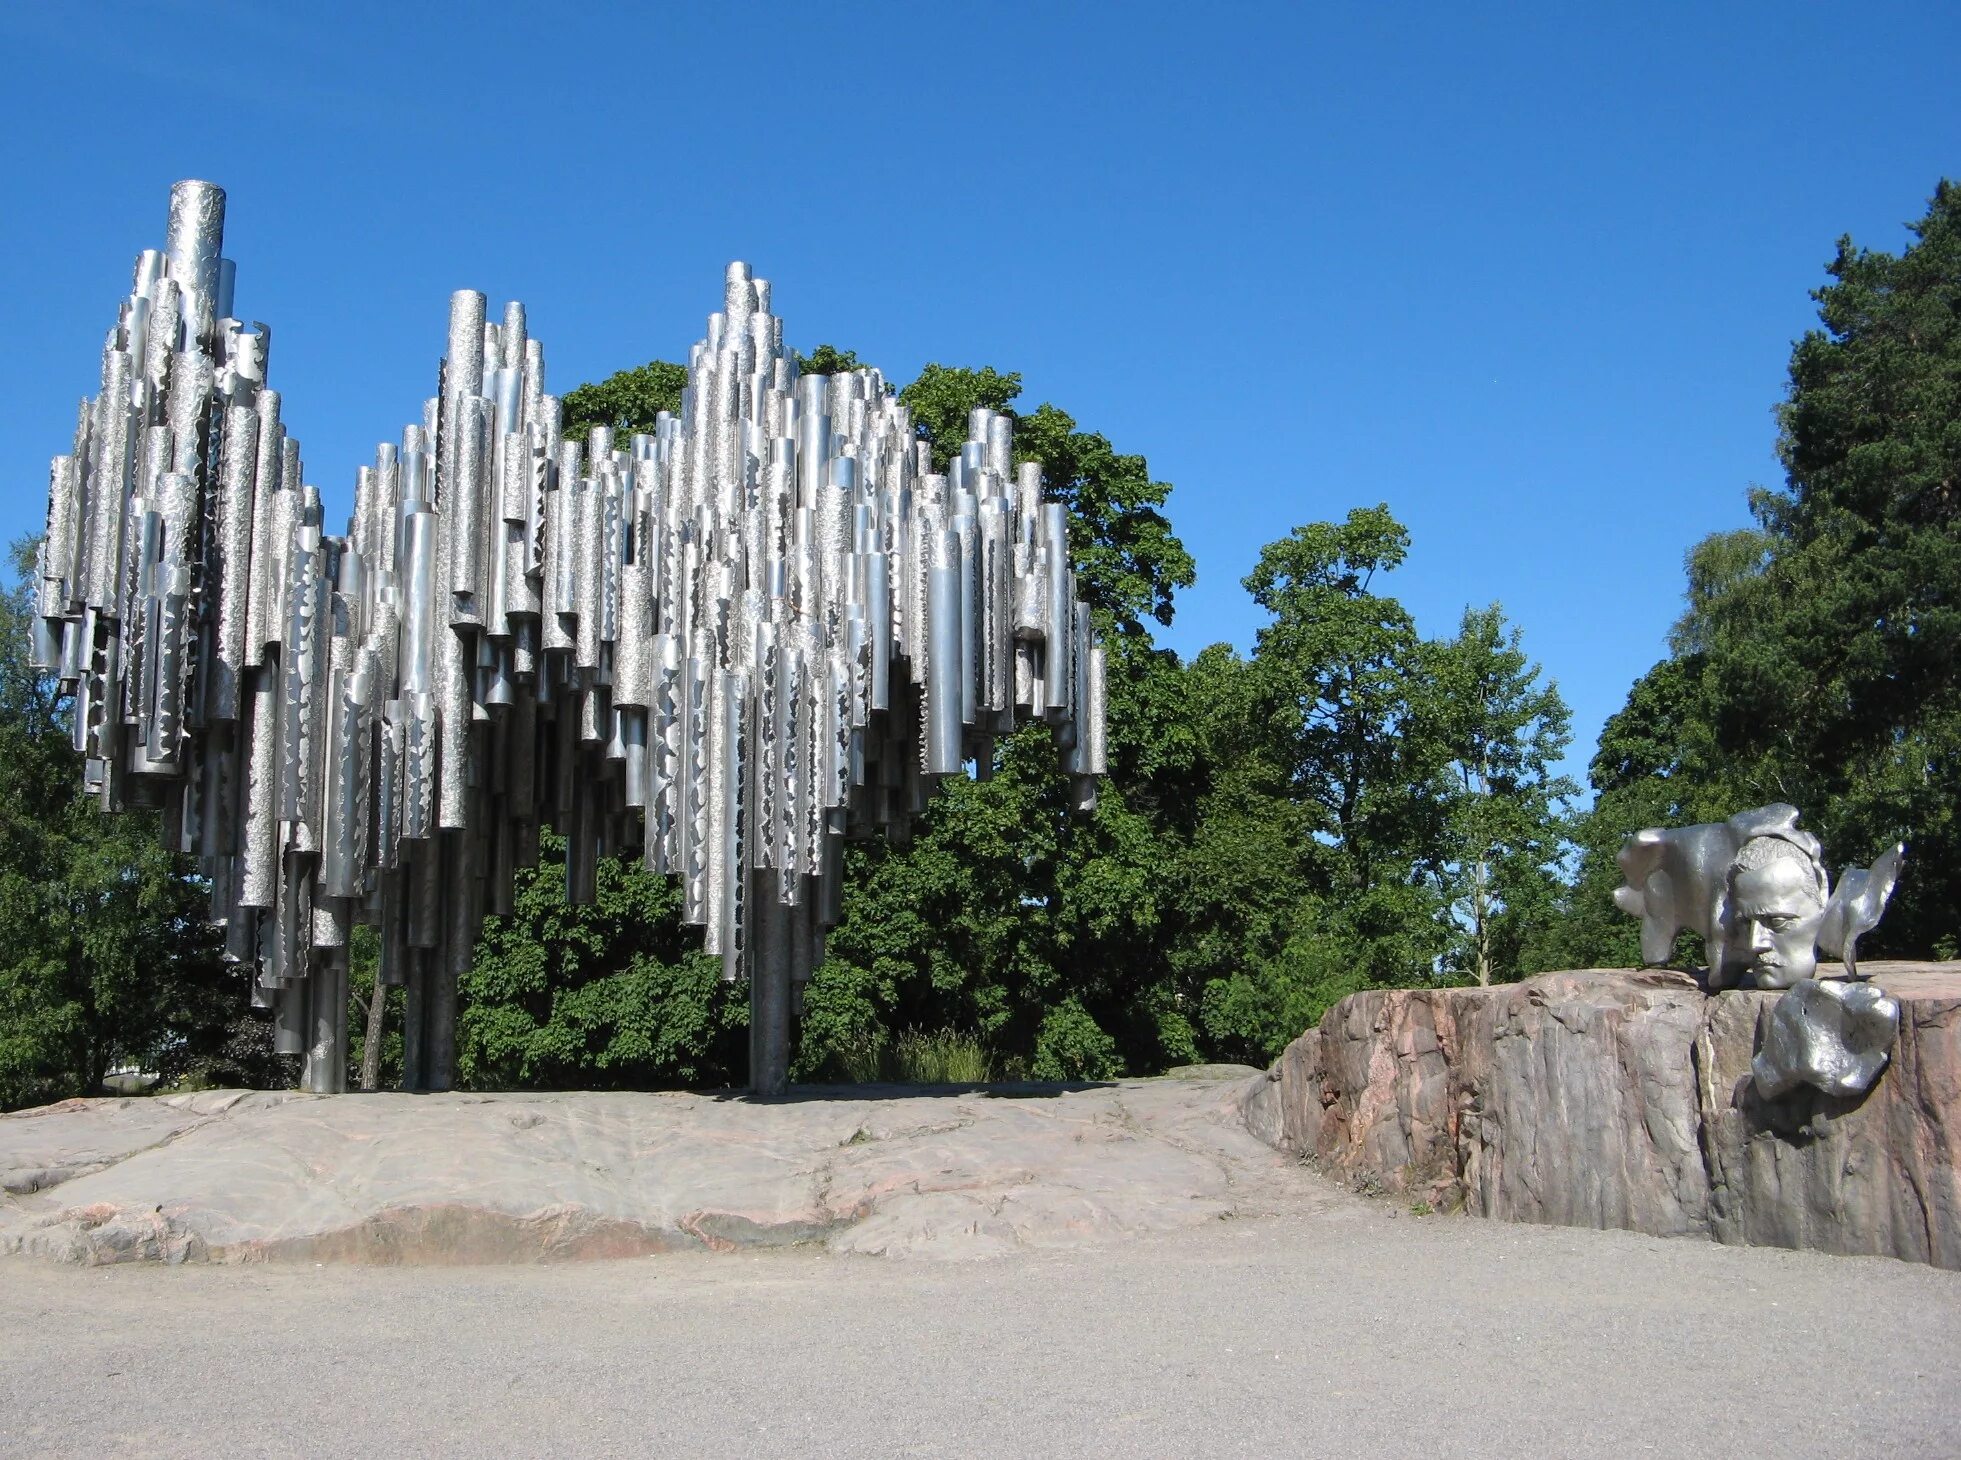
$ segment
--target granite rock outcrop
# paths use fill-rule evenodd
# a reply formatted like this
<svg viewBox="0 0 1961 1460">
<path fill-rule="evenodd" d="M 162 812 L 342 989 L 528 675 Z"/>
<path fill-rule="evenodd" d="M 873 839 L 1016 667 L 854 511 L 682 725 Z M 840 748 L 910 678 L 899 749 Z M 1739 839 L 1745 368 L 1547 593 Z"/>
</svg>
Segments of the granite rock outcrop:
<svg viewBox="0 0 1961 1460">
<path fill-rule="evenodd" d="M 894 1087 L 812 1091 L 766 1102 L 705 1094 L 611 1092 L 316 1095 L 231 1091 L 154 1098 L 77 1100 L 0 1117 L 0 1252 L 81 1264 L 284 1261 L 425 1264 L 537 1262 L 792 1245 L 890 1257 L 959 1258 L 1098 1244 L 1272 1211 L 1321 1212 L 1350 1203 L 1247 1132 L 1239 1116 L 1248 1067 L 1208 1067 L 1177 1078 L 1072 1087 L 1036 1086 L 928 1090 Z"/>
<path fill-rule="evenodd" d="M 1436 1207 L 1507 1220 L 1596 1227 L 1901 1258 L 1961 1269 L 1961 964 L 1865 963 L 1861 968 L 1901 1003 L 1901 1029 L 1890 1067 L 1866 1095 L 1840 1099 L 1804 1087 L 1776 1102 L 1759 1097 L 1750 1070 L 1778 993 L 1738 989 L 1709 994 L 1687 975 L 1666 970 L 1557 972 L 1501 987 L 1374 990 L 1349 996 L 1297 1040 L 1246 1093 L 1246 1119 L 1254 1133 L 1362 1190 L 1402 1193 Z"/>
</svg>

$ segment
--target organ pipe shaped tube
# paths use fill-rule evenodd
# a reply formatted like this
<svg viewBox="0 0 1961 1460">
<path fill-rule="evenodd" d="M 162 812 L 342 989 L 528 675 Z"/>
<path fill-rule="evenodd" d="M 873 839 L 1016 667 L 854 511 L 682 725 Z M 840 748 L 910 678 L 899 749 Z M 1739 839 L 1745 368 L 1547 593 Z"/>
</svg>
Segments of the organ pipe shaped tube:
<svg viewBox="0 0 1961 1460">
<path fill-rule="evenodd" d="M 280 735 L 280 705 L 276 664 L 249 670 L 246 732 L 247 757 L 244 808 L 243 866 L 238 883 L 238 903 L 244 907 L 268 910 L 275 906 L 277 877 L 276 826 L 279 811 L 277 784 Z"/>
<path fill-rule="evenodd" d="M 464 611 L 460 602 L 481 592 L 487 507 L 486 404 L 479 396 L 461 396 L 456 405 L 454 474 L 442 508 L 450 529 L 448 593 L 452 615 Z"/>
<path fill-rule="evenodd" d="M 718 710 L 723 723 L 719 749 L 723 767 L 716 790 L 719 798 L 716 832 L 719 839 L 715 864 L 725 981 L 734 982 L 742 973 L 745 902 L 751 878 L 746 853 L 744 791 L 752 775 L 751 761 L 749 676 L 741 671 L 725 674 Z"/>
<path fill-rule="evenodd" d="M 405 512 L 402 521 L 402 537 L 405 568 L 401 649 L 401 683 L 403 694 L 412 695 L 428 691 L 433 683 L 436 621 L 436 519 L 433 513 L 418 507 Z"/>
<path fill-rule="evenodd" d="M 1011 722 L 1014 695 L 1013 582 L 1010 515 L 1003 499 L 992 499 L 982 504 L 980 522 L 980 549 L 981 605 L 978 630 L 981 637 L 981 706 L 990 720 L 1006 728 Z"/>
<path fill-rule="evenodd" d="M 890 669 L 893 650 L 893 625 L 889 558 L 883 551 L 865 553 L 864 577 L 870 645 L 869 681 L 867 689 L 870 711 L 879 712 L 890 709 Z"/>
<path fill-rule="evenodd" d="M 1085 773 L 1092 776 L 1107 775 L 1106 657 L 1104 645 L 1092 637 L 1087 654 L 1088 671 L 1087 676 L 1088 702 L 1084 716 L 1083 734 L 1088 738 Z"/>
<path fill-rule="evenodd" d="M 683 881 L 684 921 L 698 925 L 706 922 L 708 898 L 706 871 L 706 752 L 708 719 L 706 668 L 699 654 L 690 654 L 680 665 L 680 709 L 679 758 L 675 773 L 678 788 L 676 806 L 676 864 Z"/>
<path fill-rule="evenodd" d="M 682 679 L 676 638 L 663 632 L 657 636 L 655 663 L 654 700 L 650 725 L 650 806 L 646 829 L 648 866 L 662 876 L 679 869 L 677 842 L 681 769 L 681 740 L 683 732 Z"/>
<path fill-rule="evenodd" d="M 283 638 L 289 606 L 289 575 L 299 492 L 287 483 L 284 462 L 275 468 L 275 478 L 281 484 L 271 493 L 266 528 L 255 549 L 264 562 L 263 621 L 258 626 L 261 653 L 277 647 Z"/>
<path fill-rule="evenodd" d="M 322 843 L 321 892 L 329 898 L 354 897 L 359 874 L 355 859 L 356 797 L 363 793 L 358 781 L 356 746 L 361 730 L 359 705 L 350 698 L 348 676 L 337 670 L 329 677 L 328 696 L 330 715 L 328 726 L 329 743 L 325 827 Z"/>
<path fill-rule="evenodd" d="M 123 556 L 126 505 L 131 467 L 132 439 L 129 402 L 130 358 L 123 352 L 111 351 L 107 357 L 91 442 L 93 449 L 89 467 L 87 492 L 91 523 L 89 565 L 85 583 L 85 600 L 99 611 L 115 615 L 114 593 Z"/>
<path fill-rule="evenodd" d="M 956 563 L 958 544 L 951 533 L 940 533 L 928 575 L 926 618 L 930 637 L 926 705 L 925 751 L 921 767 L 929 775 L 957 773 L 961 764 L 961 656 L 960 589 Z"/>
<path fill-rule="evenodd" d="M 216 719 L 233 720 L 240 715 L 241 679 L 246 663 L 247 611 L 250 593 L 255 474 L 258 451 L 259 418 L 251 407 L 236 404 L 226 411 L 222 453 L 223 469 L 215 547 L 218 554 L 212 668 L 212 692 L 207 711 Z"/>
<path fill-rule="evenodd" d="M 301 1054 L 306 1050 L 307 1039 L 306 1020 L 307 1004 L 305 984 L 299 981 L 281 982 L 272 990 L 274 1053 L 286 1055 Z"/>
<path fill-rule="evenodd" d="M 1067 552 L 1067 509 L 1060 504 L 1045 504 L 1043 511 L 1043 536 L 1047 557 L 1046 601 L 1042 617 L 1045 675 L 1044 700 L 1051 717 L 1068 713 L 1073 672 L 1069 647 L 1073 625 Z"/>
<path fill-rule="evenodd" d="M 302 534 L 293 544 L 289 577 L 289 605 L 288 628 L 282 652 L 283 690 L 281 781 L 281 819 L 291 823 L 314 823 L 316 745 L 320 724 L 325 595 L 324 558 L 319 544 L 305 541 L 310 534 Z"/>
<path fill-rule="evenodd" d="M 195 288 L 212 299 L 218 292 L 226 197 L 223 189 L 209 182 L 189 180 L 172 185 L 164 257 L 169 277 L 183 287 Z"/>
<path fill-rule="evenodd" d="M 443 830 L 458 831 L 466 829 L 472 772 L 470 736 L 473 714 L 463 643 L 458 634 L 446 626 L 437 627 L 436 698 L 438 713 L 438 824 Z"/>
<path fill-rule="evenodd" d="M 425 691 L 405 695 L 399 795 L 401 799 L 400 835 L 406 840 L 427 841 L 434 836 L 437 823 L 436 785 L 439 752 L 436 697 Z M 418 942 L 416 946 L 434 946 L 427 942 Z"/>
<path fill-rule="evenodd" d="M 182 567 L 166 568 L 157 591 L 150 598 L 153 645 L 150 663 L 154 666 L 144 751 L 154 773 L 170 773 L 176 771 L 179 742 L 184 730 L 186 669 L 184 645 L 190 576 Z"/>
<path fill-rule="evenodd" d="M 645 709 L 627 708 L 618 711 L 621 738 L 625 749 L 622 791 L 623 802 L 627 807 L 644 811 L 649 798 L 648 763 L 648 717 Z"/>
<path fill-rule="evenodd" d="M 463 289 L 452 293 L 450 304 L 448 344 L 444 378 L 445 392 L 450 399 L 481 395 L 484 383 L 485 359 L 483 342 L 486 308 L 485 296 L 478 291 Z"/>
<path fill-rule="evenodd" d="M 577 620 L 574 642 L 574 661 L 582 670 L 595 671 L 599 667 L 601 638 L 600 579 L 603 573 L 602 492 L 596 481 L 581 480 L 573 499 L 573 532 L 569 570 Z"/>
<path fill-rule="evenodd" d="M 1073 606 L 1069 639 L 1072 676 L 1071 701 L 1074 713 L 1057 728 L 1057 737 L 1063 770 L 1074 777 L 1087 776 L 1091 745 L 1089 710 L 1092 692 L 1090 685 L 1091 667 L 1088 650 L 1091 640 L 1090 611 L 1087 605 L 1077 602 Z"/>
<path fill-rule="evenodd" d="M 830 451 L 830 422 L 827 412 L 828 393 L 824 377 L 812 375 L 798 379 L 796 414 L 796 436 L 798 476 L 796 506 L 814 508 Z"/>
<path fill-rule="evenodd" d="M 616 644 L 620 633 L 621 601 L 621 576 L 624 568 L 627 533 L 627 492 L 618 469 L 608 466 L 603 490 L 596 507 L 597 525 L 597 594 L 598 632 L 601 643 Z"/>
<path fill-rule="evenodd" d="M 250 666 L 261 664 L 269 637 L 268 624 L 277 621 L 280 608 L 274 603 L 277 581 L 272 565 L 283 544 L 276 536 L 278 528 L 274 512 L 280 477 L 280 464 L 285 433 L 280 418 L 280 396 L 268 388 L 260 392 L 255 403 L 258 423 L 253 484 L 253 532 L 250 564 L 248 569 L 250 598 L 247 606 L 245 663 Z"/>
<path fill-rule="evenodd" d="M 705 664 L 706 690 L 702 748 L 701 809 L 698 821 L 703 888 L 704 951 L 711 955 L 723 955 L 727 929 L 726 904 L 729 895 L 727 853 L 728 780 L 731 769 L 727 714 L 727 677 L 710 661 Z"/>
<path fill-rule="evenodd" d="M 654 605 L 648 589 L 648 573 L 640 564 L 627 564 L 622 567 L 619 599 L 621 617 L 613 664 L 613 702 L 616 706 L 646 709 L 653 704 L 652 631 Z"/>
<path fill-rule="evenodd" d="M 76 590 L 77 529 L 81 491 L 81 476 L 74 455 L 52 457 L 50 472 L 49 503 L 42 561 L 43 573 L 55 590 L 48 608 L 53 612 L 66 615 L 80 602 Z"/>
<path fill-rule="evenodd" d="M 579 474 L 579 449 L 575 443 L 562 444 L 557 472 L 557 490 L 550 494 L 550 515 L 546 533 L 546 545 L 550 560 L 546 582 L 548 593 L 547 612 L 561 617 L 576 614 L 579 606 L 578 560 L 579 500 L 585 488 Z M 569 640 L 562 647 L 571 647 Z"/>
<path fill-rule="evenodd" d="M 753 748 L 754 772 L 751 791 L 753 825 L 748 844 L 748 868 L 775 868 L 781 861 L 782 782 L 781 762 L 784 715 L 781 678 L 781 650 L 777 623 L 767 620 L 757 626 L 755 731 Z"/>
<path fill-rule="evenodd" d="M 976 523 L 971 512 L 963 512 L 954 519 L 954 534 L 958 551 L 956 563 L 959 593 L 958 613 L 959 629 L 959 693 L 962 724 L 971 725 L 975 722 L 981 649 L 977 631 L 977 622 L 980 606 L 979 554 Z"/>
<path fill-rule="evenodd" d="M 189 475 L 199 474 L 204 445 L 205 426 L 211 397 L 215 388 L 215 370 L 212 360 L 201 352 L 185 352 L 178 355 L 173 365 L 167 405 L 168 419 L 175 451 L 171 469 Z"/>
<path fill-rule="evenodd" d="M 160 398 L 168 389 L 172 363 L 176 357 L 181 326 L 182 291 L 176 279 L 159 280 L 151 297 L 134 302 L 138 307 L 132 309 L 126 347 L 136 374 L 132 385 L 153 399 Z"/>
</svg>

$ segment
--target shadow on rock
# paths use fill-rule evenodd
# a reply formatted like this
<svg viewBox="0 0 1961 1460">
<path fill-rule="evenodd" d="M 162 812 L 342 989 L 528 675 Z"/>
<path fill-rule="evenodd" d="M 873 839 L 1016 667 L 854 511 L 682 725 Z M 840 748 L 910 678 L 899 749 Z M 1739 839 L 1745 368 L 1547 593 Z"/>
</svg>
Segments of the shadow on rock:
<svg viewBox="0 0 1961 1460">
<path fill-rule="evenodd" d="M 1116 1081 L 1011 1082 L 926 1085 L 887 1083 L 852 1085 L 819 1085 L 795 1086 L 782 1096 L 759 1096 L 745 1090 L 726 1090 L 705 1096 L 716 1101 L 763 1105 L 789 1105 L 816 1102 L 869 1101 L 932 1098 L 956 1098 L 974 1095 L 992 1099 L 1022 1100 L 1054 1098 L 1066 1094 L 1114 1088 Z"/>
</svg>

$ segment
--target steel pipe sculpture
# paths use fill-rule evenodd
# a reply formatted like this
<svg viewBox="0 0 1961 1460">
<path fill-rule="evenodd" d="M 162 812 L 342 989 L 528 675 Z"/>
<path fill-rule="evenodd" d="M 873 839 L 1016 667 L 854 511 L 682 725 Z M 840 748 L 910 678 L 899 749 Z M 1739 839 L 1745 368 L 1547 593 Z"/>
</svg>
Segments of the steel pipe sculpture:
<svg viewBox="0 0 1961 1460">
<path fill-rule="evenodd" d="M 1010 418 L 976 409 L 962 450 L 943 473 L 876 371 L 799 376 L 763 281 L 730 264 L 721 311 L 692 351 L 681 413 L 622 443 L 605 427 L 567 441 L 520 303 L 487 322 L 483 294 L 456 292 L 436 397 L 358 476 L 347 535 L 330 536 L 267 377 L 270 331 L 234 317 L 234 264 L 222 256 L 223 190 L 205 182 L 173 187 L 165 249 L 143 251 L 104 350 L 100 394 L 83 405 L 72 453 L 54 459 L 39 577 L 34 659 L 74 694 L 74 739 L 104 809 L 159 807 L 168 845 L 199 857 L 231 960 L 251 964 L 281 1052 L 305 1054 L 303 1083 L 325 1093 L 344 1088 L 350 928 L 378 927 L 382 982 L 407 986 L 405 1087 L 443 1090 L 453 1081 L 458 983 L 485 915 L 510 910 L 514 872 L 535 862 L 545 824 L 566 836 L 568 896 L 591 899 L 598 856 L 638 846 L 648 868 L 683 879 L 686 915 L 730 978 L 751 981 L 751 1088 L 775 1094 L 787 1081 L 790 1020 L 838 914 L 843 839 L 882 833 L 903 839 L 940 778 L 990 764 L 994 739 L 1030 718 L 1048 722 L 1083 808 L 1105 760 L 1103 655 L 1071 572 L 1065 507 L 1044 500 L 1038 463 L 1013 464 Z"/>
</svg>

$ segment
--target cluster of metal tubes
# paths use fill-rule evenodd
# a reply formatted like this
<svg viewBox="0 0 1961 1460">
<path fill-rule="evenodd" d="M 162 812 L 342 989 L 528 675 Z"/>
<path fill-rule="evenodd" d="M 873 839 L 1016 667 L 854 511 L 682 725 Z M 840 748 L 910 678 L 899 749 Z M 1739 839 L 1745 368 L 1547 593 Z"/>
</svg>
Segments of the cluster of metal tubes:
<svg viewBox="0 0 1961 1460">
<path fill-rule="evenodd" d="M 876 370 L 800 377 L 762 280 L 731 264 L 722 308 L 692 351 L 681 413 L 622 443 L 604 426 L 567 440 L 521 305 L 488 322 L 481 293 L 455 293 L 437 397 L 359 476 L 347 535 L 330 537 L 267 378 L 269 330 L 233 317 L 233 264 L 221 256 L 225 194 L 212 184 L 174 186 L 165 249 L 144 251 L 104 351 L 100 394 L 83 404 L 72 453 L 54 459 L 38 573 L 34 657 L 74 694 L 74 739 L 103 808 L 158 807 L 168 845 L 199 857 L 230 958 L 251 966 L 280 1051 L 306 1055 L 303 1083 L 322 1092 L 345 1087 L 350 930 L 378 928 L 381 982 L 406 986 L 405 1088 L 446 1089 L 454 1079 L 457 991 L 484 916 L 511 910 L 514 873 L 535 862 L 544 825 L 565 836 L 568 897 L 589 901 L 600 856 L 637 849 L 650 869 L 682 878 L 686 915 L 730 978 L 751 980 L 751 1087 L 773 1093 L 787 1080 L 790 1020 L 839 912 L 843 840 L 882 833 L 903 840 L 941 777 L 990 768 L 995 739 L 1030 718 L 1048 722 L 1083 807 L 1104 767 L 1103 656 L 1070 571 L 1065 506 L 1043 500 L 1040 465 L 1012 462 L 1011 420 L 980 408 L 945 473 Z"/>
</svg>

